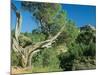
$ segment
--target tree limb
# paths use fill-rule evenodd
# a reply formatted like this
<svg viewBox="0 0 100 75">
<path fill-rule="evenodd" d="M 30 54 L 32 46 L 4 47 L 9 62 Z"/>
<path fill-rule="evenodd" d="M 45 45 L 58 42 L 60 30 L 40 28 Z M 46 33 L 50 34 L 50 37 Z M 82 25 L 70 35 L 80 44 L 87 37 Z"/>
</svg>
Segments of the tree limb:
<svg viewBox="0 0 100 75">
<path fill-rule="evenodd" d="M 20 13 L 21 12 L 16 11 L 16 15 L 17 19 L 15 33 L 15 38 L 14 36 L 12 42 L 13 40 L 13 44 L 12 45 L 14 46 L 12 46 L 15 52 L 19 53 L 22 57 L 22 60 L 21 58 L 23 66 L 26 67 L 28 63 L 28 66 L 31 65 L 31 61 L 33 54 L 34 54 L 40 51 L 42 47 L 43 48 L 47 48 L 51 46 L 59 36 L 62 32 L 65 26 L 64 24 L 63 26 L 57 34 L 53 37 L 47 40 L 39 42 L 38 43 L 29 45 L 24 48 L 23 47 L 19 45 L 19 38 L 21 30 L 22 22 L 22 17 Z"/>
<path fill-rule="evenodd" d="M 50 39 L 40 42 L 37 43 L 29 46 L 25 47 L 25 50 L 29 50 L 29 54 L 33 52 L 34 51 L 35 51 L 40 48 L 40 49 L 43 48 L 47 48 L 48 46 L 52 46 L 51 45 L 58 37 L 62 32 L 65 26 L 65 24 L 61 29 L 55 36 Z"/>
</svg>

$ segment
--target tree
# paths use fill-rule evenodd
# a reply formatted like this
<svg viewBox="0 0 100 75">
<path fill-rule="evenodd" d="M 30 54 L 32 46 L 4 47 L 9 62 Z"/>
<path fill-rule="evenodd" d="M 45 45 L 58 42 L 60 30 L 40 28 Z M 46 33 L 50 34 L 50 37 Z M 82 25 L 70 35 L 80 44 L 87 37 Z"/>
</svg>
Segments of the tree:
<svg viewBox="0 0 100 75">
<path fill-rule="evenodd" d="M 61 26 L 65 25 L 66 23 L 66 13 L 65 12 L 61 10 L 61 6 L 59 4 L 49 3 L 38 3 L 26 2 L 22 2 L 22 7 L 26 10 L 30 11 L 33 15 L 33 18 L 35 16 L 40 23 L 41 27 L 41 32 L 45 34 L 46 35 L 45 39 L 52 38 L 50 37 L 54 36 L 52 33 L 52 32 L 55 33 L 53 32 L 57 33 L 56 29 L 58 29 L 59 30 Z"/>
<path fill-rule="evenodd" d="M 80 31 L 77 36 L 72 43 L 70 40 L 71 43 L 68 47 L 68 52 L 64 53 L 63 54 L 59 56 L 60 61 L 61 59 L 60 65 L 62 68 L 62 69 L 67 71 L 70 70 L 82 70 L 91 69 L 95 69 L 96 65 L 94 64 L 96 64 L 95 60 L 96 61 L 95 59 L 96 55 L 95 57 L 96 53 L 96 48 L 95 37 L 96 39 L 95 32 L 95 28 L 91 26 L 87 26 L 87 25 L 85 26 L 80 28 Z M 72 38 L 71 40 L 73 40 Z"/>
<path fill-rule="evenodd" d="M 73 21 L 68 19 L 64 30 L 60 36 L 59 35 L 57 43 L 60 44 L 58 43 L 62 44 L 60 43 L 66 43 L 67 48 L 72 42 L 74 42 L 77 37 L 79 33 L 79 29 L 78 29 Z"/>
<path fill-rule="evenodd" d="M 96 36 L 96 31 L 94 27 L 89 25 L 87 25 L 80 28 L 80 33 L 77 38 L 76 41 L 78 43 L 83 43 L 87 45 L 91 43 L 95 43 L 96 41 L 95 42 Z"/>
<path fill-rule="evenodd" d="M 56 70 L 60 70 L 59 64 L 60 62 L 57 56 L 58 56 L 56 51 L 58 51 L 54 48 L 53 47 L 49 48 L 48 49 L 46 48 L 39 52 L 39 53 L 34 55 L 32 61 L 35 63 L 32 63 L 34 67 L 40 67 L 45 68 L 46 67 L 51 68 L 49 70 L 55 71 Z"/>
<path fill-rule="evenodd" d="M 82 48 L 86 50 L 84 50 L 84 55 L 89 56 L 95 56 L 96 54 L 96 49 L 95 51 L 96 47 L 96 32 L 95 27 L 94 27 L 90 25 L 87 25 L 80 28 L 80 33 L 77 38 L 76 40 L 77 44 L 78 42 Z M 83 46 L 85 47 L 82 47 Z"/>
<path fill-rule="evenodd" d="M 16 9 L 15 11 L 17 19 L 15 31 L 15 34 L 13 38 L 12 39 L 12 48 L 14 51 L 15 53 L 16 51 L 17 56 L 20 56 L 21 60 L 21 65 L 22 67 L 26 67 L 31 66 L 32 57 L 33 55 L 43 49 L 40 48 L 46 48 L 51 47 L 51 46 L 54 42 L 59 36 L 63 31 L 65 26 L 64 24 L 59 31 L 52 37 L 44 40 L 45 41 L 41 41 L 36 43 L 32 42 L 29 44 L 24 46 L 24 47 L 20 45 L 19 40 L 21 35 L 20 31 L 21 32 L 22 21 L 22 17 L 21 12 L 17 10 L 16 6 L 12 3 L 12 7 L 15 7 Z M 47 28 L 49 24 L 52 23 L 53 19 L 53 16 L 57 14 L 56 13 L 51 14 L 49 13 L 52 12 L 54 12 L 54 10 L 52 11 L 50 11 L 52 7 L 50 4 L 43 4 L 39 5 L 38 3 L 35 3 L 35 5 L 31 3 L 26 2 L 24 3 L 28 3 L 25 5 L 30 4 L 28 5 L 31 6 L 32 10 L 36 8 L 32 8 L 33 7 L 39 8 L 39 12 L 34 15 L 37 17 L 37 18 L 41 23 L 42 24 L 44 25 L 42 27 L 45 25 Z M 58 8 L 57 6 L 59 5 L 57 4 L 58 5 L 53 4 L 55 7 L 56 5 L 55 9 L 55 12 L 59 11 L 58 10 Z M 43 14 L 44 11 L 47 13 L 49 14 Z M 50 12 L 46 11 L 48 10 L 46 9 L 48 8 Z M 24 34 L 23 36 L 25 39 L 25 37 L 27 38 Z M 42 13 L 40 13 L 40 10 L 42 10 Z M 26 7 L 24 4 L 23 6 Z M 35 12 L 37 11 L 35 10 L 34 10 Z M 45 7 L 46 7 L 46 8 L 42 8 Z M 28 6 L 27 8 L 29 8 Z M 57 9 L 56 8 L 57 7 Z"/>
</svg>

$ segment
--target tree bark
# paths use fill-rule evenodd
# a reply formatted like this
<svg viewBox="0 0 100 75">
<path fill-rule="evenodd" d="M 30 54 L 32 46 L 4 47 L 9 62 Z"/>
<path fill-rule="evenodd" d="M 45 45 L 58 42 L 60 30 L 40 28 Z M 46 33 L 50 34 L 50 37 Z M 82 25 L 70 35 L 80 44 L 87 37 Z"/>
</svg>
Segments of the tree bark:
<svg viewBox="0 0 100 75">
<path fill-rule="evenodd" d="M 22 17 L 20 12 L 16 12 L 16 15 L 17 19 L 15 33 L 15 38 L 14 36 L 12 41 L 13 41 L 12 47 L 15 52 L 19 54 L 18 55 L 22 56 L 21 57 L 21 61 L 22 67 L 29 67 L 30 66 L 31 67 L 32 66 L 31 61 L 32 63 L 32 57 L 33 55 L 41 50 L 41 48 L 47 48 L 51 47 L 52 43 L 56 42 L 55 41 L 59 36 L 62 32 L 65 26 L 65 24 L 61 29 L 55 36 L 50 38 L 50 39 L 36 43 L 37 44 L 32 44 L 27 46 L 23 48 L 23 47 L 19 45 L 19 38 L 21 30 L 22 22 Z"/>
</svg>

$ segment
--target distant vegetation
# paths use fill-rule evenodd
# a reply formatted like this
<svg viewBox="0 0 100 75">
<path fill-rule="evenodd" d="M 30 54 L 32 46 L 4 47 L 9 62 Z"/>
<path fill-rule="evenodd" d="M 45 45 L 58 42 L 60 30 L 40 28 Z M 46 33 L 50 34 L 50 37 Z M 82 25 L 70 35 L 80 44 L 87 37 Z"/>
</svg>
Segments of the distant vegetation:
<svg viewBox="0 0 100 75">
<path fill-rule="evenodd" d="M 22 33 L 20 29 L 21 27 L 22 16 L 20 12 L 19 13 L 15 5 L 12 2 L 12 10 L 15 11 L 16 16 L 18 20 L 17 21 L 16 28 L 11 32 L 12 34 L 12 44 L 11 57 L 12 73 L 16 71 L 18 69 L 22 70 L 22 71 L 18 73 L 23 73 L 42 72 L 46 72 L 65 71 L 80 70 L 95 69 L 96 67 L 96 28 L 91 25 L 84 25 L 83 27 L 77 28 L 75 22 L 74 22 L 68 18 L 67 17 L 67 13 L 63 10 L 62 9 L 60 4 L 44 3 L 39 3 L 25 2 L 21 2 L 22 9 L 25 11 L 26 10 L 30 12 L 33 16 L 31 17 L 36 17 L 36 18 L 40 23 L 41 24 L 40 28 L 36 29 L 29 33 L 29 32 Z M 23 68 L 24 69 L 26 70 L 23 71 Z"/>
</svg>

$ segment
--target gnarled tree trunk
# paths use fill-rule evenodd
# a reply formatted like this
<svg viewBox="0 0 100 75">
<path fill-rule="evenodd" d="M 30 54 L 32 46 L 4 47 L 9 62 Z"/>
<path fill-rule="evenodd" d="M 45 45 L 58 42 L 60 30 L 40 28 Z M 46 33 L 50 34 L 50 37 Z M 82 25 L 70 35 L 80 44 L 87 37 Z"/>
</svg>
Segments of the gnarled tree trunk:
<svg viewBox="0 0 100 75">
<path fill-rule="evenodd" d="M 19 38 L 21 30 L 22 22 L 22 18 L 21 13 L 16 11 L 17 22 L 16 23 L 15 35 L 12 40 L 13 41 L 12 46 L 13 50 L 17 53 L 17 55 L 21 57 L 21 61 L 22 67 L 27 67 L 31 66 L 32 58 L 33 55 L 41 50 L 41 48 L 47 48 L 51 46 L 54 41 L 55 43 L 55 41 L 57 38 L 62 32 L 65 26 L 65 24 L 58 33 L 53 37 L 47 40 L 39 42 L 38 43 L 29 45 L 23 48 L 20 44 L 19 46 Z"/>
</svg>

